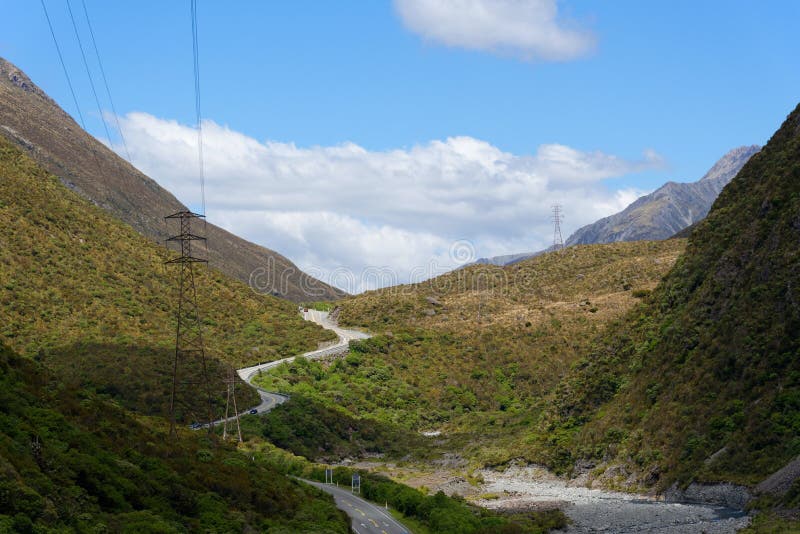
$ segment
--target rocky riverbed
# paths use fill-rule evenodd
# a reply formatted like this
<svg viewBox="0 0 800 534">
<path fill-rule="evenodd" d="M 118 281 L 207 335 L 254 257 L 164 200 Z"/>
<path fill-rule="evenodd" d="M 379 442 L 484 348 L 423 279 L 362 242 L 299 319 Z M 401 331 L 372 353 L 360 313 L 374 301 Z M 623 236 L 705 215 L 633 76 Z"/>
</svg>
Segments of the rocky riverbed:
<svg viewBox="0 0 800 534">
<path fill-rule="evenodd" d="M 481 491 L 486 498 L 474 500 L 476 504 L 496 510 L 520 510 L 559 507 L 569 516 L 573 523 L 566 531 L 570 533 L 638 533 L 642 532 L 706 534 L 733 533 L 749 524 L 750 518 L 741 512 L 728 508 L 689 504 L 669 503 L 636 495 L 570 486 L 544 469 L 529 466 L 525 467 L 512 467 L 503 473 L 490 470 L 480 471 L 484 481 Z"/>
</svg>

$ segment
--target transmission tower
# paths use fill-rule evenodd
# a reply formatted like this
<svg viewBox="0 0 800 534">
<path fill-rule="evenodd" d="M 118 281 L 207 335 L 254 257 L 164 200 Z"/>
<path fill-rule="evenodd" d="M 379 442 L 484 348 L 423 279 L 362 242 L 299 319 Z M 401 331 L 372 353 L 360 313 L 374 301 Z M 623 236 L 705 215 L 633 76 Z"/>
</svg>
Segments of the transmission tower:
<svg viewBox="0 0 800 534">
<path fill-rule="evenodd" d="M 170 401 L 170 437 L 177 434 L 175 427 L 176 420 L 175 413 L 179 367 L 190 363 L 201 363 L 201 380 L 205 387 L 208 406 L 208 429 L 211 434 L 213 425 L 212 398 L 202 333 L 202 325 L 198 308 L 194 272 L 194 263 L 207 263 L 207 260 L 194 256 L 192 252 L 192 243 L 196 241 L 205 242 L 205 238 L 192 233 L 192 221 L 205 217 L 186 210 L 165 217 L 165 221 L 178 220 L 180 225 L 180 233 L 171 237 L 166 241 L 179 243 L 180 249 L 180 256 L 167 261 L 166 264 L 177 265 L 179 270 L 179 292 L 176 316 L 177 321 L 176 340 Z"/>
<path fill-rule="evenodd" d="M 558 251 L 563 250 L 564 244 L 561 229 L 561 222 L 563 221 L 562 206 L 557 204 L 556 204 L 551 207 L 553 212 L 552 219 L 554 226 L 553 250 Z"/>
<path fill-rule="evenodd" d="M 229 367 L 229 375 L 225 382 L 227 385 L 227 394 L 226 407 L 223 426 L 223 440 L 227 439 L 228 430 L 229 408 L 231 400 L 232 398 L 234 414 L 239 443 L 243 441 L 240 425 L 239 416 L 236 400 L 235 384 L 236 384 L 234 371 L 232 367 Z"/>
</svg>

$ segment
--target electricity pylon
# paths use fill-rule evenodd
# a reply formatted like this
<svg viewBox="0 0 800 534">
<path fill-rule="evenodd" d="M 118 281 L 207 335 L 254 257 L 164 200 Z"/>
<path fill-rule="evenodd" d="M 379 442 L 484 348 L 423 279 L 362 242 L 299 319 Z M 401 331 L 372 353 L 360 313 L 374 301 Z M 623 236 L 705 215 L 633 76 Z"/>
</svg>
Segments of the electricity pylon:
<svg viewBox="0 0 800 534">
<path fill-rule="evenodd" d="M 552 206 L 553 213 L 552 218 L 554 229 L 553 250 L 558 251 L 563 250 L 564 244 L 561 229 L 561 222 L 563 221 L 562 206 L 556 204 Z"/>
<path fill-rule="evenodd" d="M 178 220 L 180 224 L 180 233 L 168 238 L 167 242 L 179 243 L 181 255 L 164 263 L 179 267 L 179 292 L 176 316 L 177 322 L 175 351 L 174 355 L 170 401 L 170 436 L 176 436 L 175 419 L 175 408 L 179 366 L 193 360 L 202 362 L 201 379 L 205 386 L 208 405 L 208 429 L 211 434 L 213 425 L 212 399 L 202 333 L 202 325 L 198 306 L 193 266 L 197 263 L 207 263 L 206 259 L 194 256 L 192 252 L 192 243 L 196 241 L 205 242 L 206 238 L 192 233 L 192 221 L 205 216 L 184 210 L 165 217 L 165 221 Z"/>
<path fill-rule="evenodd" d="M 229 408 L 232 397 L 234 413 L 239 443 L 243 441 L 240 425 L 238 408 L 237 408 L 235 388 L 235 376 L 233 368 L 229 367 L 229 376 L 225 382 L 227 385 L 227 392 L 226 407 L 223 426 L 223 440 L 227 439 L 228 430 Z"/>
</svg>

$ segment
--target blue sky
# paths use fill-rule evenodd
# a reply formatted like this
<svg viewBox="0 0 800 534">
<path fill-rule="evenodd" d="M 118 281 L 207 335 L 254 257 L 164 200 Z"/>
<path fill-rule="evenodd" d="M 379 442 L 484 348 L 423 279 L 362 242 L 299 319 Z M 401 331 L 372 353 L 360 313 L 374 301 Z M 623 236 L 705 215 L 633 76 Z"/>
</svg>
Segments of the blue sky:
<svg viewBox="0 0 800 534">
<path fill-rule="evenodd" d="M 220 144 L 209 147 L 227 151 L 224 138 L 278 143 L 298 149 L 329 149 L 349 142 L 373 155 L 401 150 L 413 167 L 414 149 L 455 138 L 475 139 L 515 158 L 535 157 L 542 146 L 564 146 L 583 154 L 609 156 L 631 163 L 614 171 L 595 174 L 591 187 L 574 190 L 558 185 L 559 172 L 550 177 L 551 189 L 562 190 L 568 231 L 613 208 L 614 191 L 628 191 L 627 195 L 651 190 L 668 180 L 695 181 L 727 150 L 745 144 L 763 144 L 798 101 L 800 42 L 796 35 L 800 2 L 674 1 L 557 2 L 556 28 L 585 40 L 567 57 L 547 57 L 556 45 L 481 44 L 482 32 L 514 33 L 499 23 L 454 37 L 439 33 L 469 15 L 465 10 L 436 12 L 427 0 L 369 1 L 214 2 L 199 0 L 199 20 L 203 116 L 219 126 Z M 139 155 L 133 162 L 191 205 L 195 200 L 190 176 L 176 176 L 177 162 L 169 162 L 146 146 L 159 128 L 191 126 L 194 121 L 191 40 L 188 1 L 150 2 L 105 2 L 86 0 L 116 105 Z M 423 230 L 402 222 L 401 209 L 394 219 L 360 211 L 334 195 L 328 206 L 267 207 L 226 205 L 208 197 L 209 215 L 243 235 L 288 254 L 305 267 L 324 270 L 355 263 L 353 257 L 310 252 L 315 230 L 268 223 L 268 233 L 261 218 L 323 212 L 362 225 L 361 231 L 406 231 L 404 245 L 369 260 L 382 265 L 412 254 L 404 248 L 419 245 Z M 0 39 L 0 55 L 16 64 L 71 114 L 76 115 L 39 2 L 2 2 L 6 23 Z M 425 252 L 440 256 L 445 242 L 466 238 L 474 243 L 478 255 L 526 250 L 546 242 L 546 212 L 536 214 L 529 231 L 485 232 L 492 221 L 426 232 L 442 241 Z M 90 133 L 104 137 L 63 0 L 46 0 Z M 210 163 L 211 195 L 241 185 L 221 161 L 217 176 Z M 609 196 L 596 213 L 570 208 L 572 194 L 602 194 Z M 308 180 L 336 182 L 341 171 L 325 153 L 326 174 Z M 265 196 L 282 186 L 267 175 L 251 177 L 252 187 L 269 183 Z M 487 205 L 469 207 L 466 213 L 504 209 L 502 194 Z M 71 0 L 83 33 L 85 29 L 80 0 Z M 532 15 L 529 34 L 544 29 Z M 372 188 L 367 180 L 347 187 Z M 320 156 L 314 150 L 291 157 Z M 528 225 L 521 219 L 507 221 L 509 225 Z M 548 7 L 548 0 L 534 0 L 534 5 Z M 457 194 L 451 205 L 468 201 Z M 417 179 L 408 169 L 406 183 Z M 502 172 L 489 180 L 503 181 Z M 421 217 L 408 210 L 410 220 Z"/>
</svg>

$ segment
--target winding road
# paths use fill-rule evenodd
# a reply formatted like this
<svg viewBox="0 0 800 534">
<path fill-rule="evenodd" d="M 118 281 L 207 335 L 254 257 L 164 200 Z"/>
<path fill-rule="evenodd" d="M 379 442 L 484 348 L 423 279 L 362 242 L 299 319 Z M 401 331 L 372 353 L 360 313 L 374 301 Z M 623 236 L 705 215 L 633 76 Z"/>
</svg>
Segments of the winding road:
<svg viewBox="0 0 800 534">
<path fill-rule="evenodd" d="M 299 479 L 332 495 L 338 508 L 344 511 L 351 519 L 351 527 L 356 534 L 409 534 L 408 530 L 400 523 L 379 507 L 353 494 L 349 490 L 328 484 Z M 330 319 L 328 312 L 310 309 L 302 314 L 304 319 L 312 321 L 327 329 L 334 331 L 338 337 L 338 341 L 330 346 L 301 354 L 308 359 L 316 359 L 331 355 L 347 352 L 351 340 L 368 338 L 372 336 L 362 332 L 341 328 Z M 287 395 L 267 391 L 251 383 L 252 379 L 260 373 L 273 369 L 282 364 L 294 361 L 297 355 L 240 369 L 237 372 L 242 380 L 254 387 L 261 397 L 261 404 L 242 413 L 247 414 L 255 410 L 259 414 L 267 412 L 290 399 Z M 223 419 L 213 424 L 223 424 Z M 235 416 L 227 419 L 233 420 Z"/>
<path fill-rule="evenodd" d="M 308 359 L 316 359 L 336 354 L 347 352 L 350 340 L 365 339 L 372 336 L 363 332 L 341 328 L 330 319 L 328 312 L 309 309 L 309 312 L 302 312 L 304 319 L 314 322 L 326 329 L 331 330 L 337 334 L 338 340 L 332 345 L 304 353 L 299 355 Z M 276 368 L 282 364 L 294 361 L 299 356 L 293 356 L 273 361 L 262 363 L 249 367 L 238 369 L 237 372 L 241 379 L 256 389 L 261 398 L 261 403 L 240 413 L 240 417 L 252 413 L 254 409 L 258 415 L 268 412 L 289 399 L 288 395 L 267 391 L 255 385 L 250 381 L 258 374 Z M 223 418 L 212 422 L 213 427 L 222 424 L 227 420 Z M 193 427 L 194 429 L 207 428 L 209 423 Z M 226 418 L 229 422 L 234 420 L 236 415 Z"/>
<path fill-rule="evenodd" d="M 337 342 L 327 347 L 307 352 L 301 355 L 308 359 L 316 359 L 331 355 L 347 352 L 350 340 L 370 338 L 369 334 L 358 331 L 341 328 L 330 319 L 328 312 L 310 309 L 302 314 L 304 319 L 314 322 L 327 329 L 335 332 L 339 338 Z M 285 402 L 290 397 L 282 394 L 267 391 L 251 383 L 252 378 L 261 372 L 267 371 L 283 364 L 294 361 L 298 356 L 293 356 L 236 370 L 241 379 L 255 388 L 261 397 L 262 401 L 260 405 L 245 412 L 247 413 L 254 409 L 259 413 L 264 413 Z M 225 422 L 222 419 L 219 423 Z"/>
</svg>

